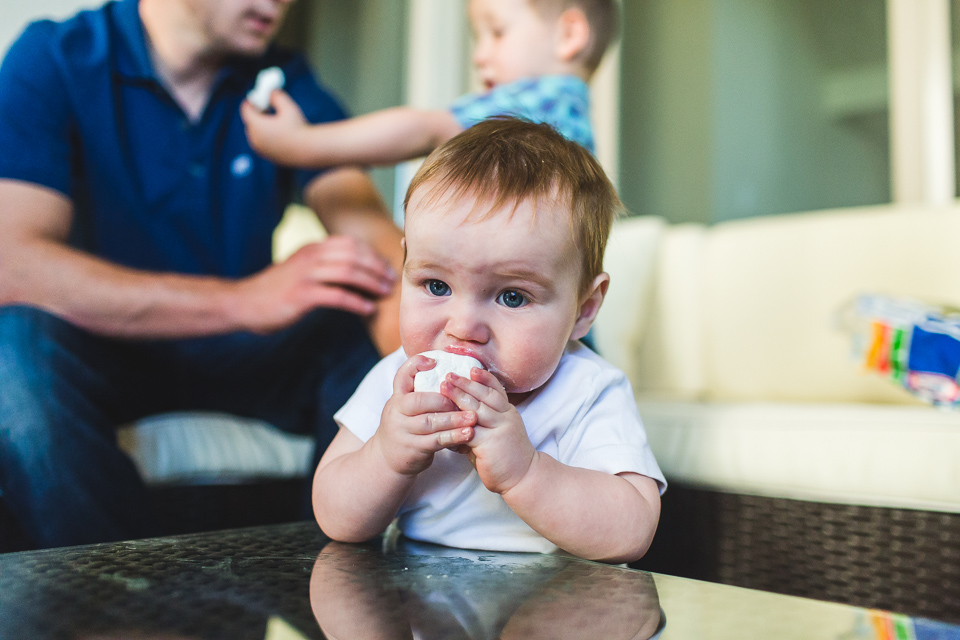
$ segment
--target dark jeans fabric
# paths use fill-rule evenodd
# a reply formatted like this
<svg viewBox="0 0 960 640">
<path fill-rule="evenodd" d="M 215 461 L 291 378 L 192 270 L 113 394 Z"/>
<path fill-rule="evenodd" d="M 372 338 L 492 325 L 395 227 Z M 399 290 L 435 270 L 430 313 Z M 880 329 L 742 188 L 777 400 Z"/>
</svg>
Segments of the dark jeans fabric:
<svg viewBox="0 0 960 640">
<path fill-rule="evenodd" d="M 98 337 L 43 311 L 23 306 L 0 307 L 0 499 L 31 543 L 38 548 L 122 540 L 163 534 L 149 505 L 145 486 L 131 461 L 116 445 L 115 427 L 139 418 L 168 411 L 215 411 L 262 419 L 284 430 L 317 435 L 317 461 L 338 430 L 331 416 L 349 397 L 379 356 L 358 317 L 332 310 L 319 310 L 285 331 L 265 336 L 242 333 L 187 340 L 135 341 Z"/>
</svg>

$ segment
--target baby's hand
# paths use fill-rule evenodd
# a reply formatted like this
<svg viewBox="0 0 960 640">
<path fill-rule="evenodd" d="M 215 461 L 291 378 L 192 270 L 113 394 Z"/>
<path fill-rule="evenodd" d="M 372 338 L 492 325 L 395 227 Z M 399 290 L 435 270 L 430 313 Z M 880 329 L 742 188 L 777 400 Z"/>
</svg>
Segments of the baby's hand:
<svg viewBox="0 0 960 640">
<path fill-rule="evenodd" d="M 402 475 L 417 475 L 431 465 L 435 453 L 445 448 L 454 448 L 470 440 L 474 435 L 473 427 L 476 422 L 476 413 L 460 411 L 451 400 L 437 393 L 423 392 L 414 392 L 414 378 L 418 370 L 428 370 L 435 365 L 434 361 L 420 354 L 408 359 L 399 369 L 394 379 L 393 394 L 384 407 L 379 428 L 372 439 L 390 469 Z"/>
<path fill-rule="evenodd" d="M 262 112 L 247 99 L 241 105 L 241 116 L 245 126 L 248 140 L 257 153 L 277 163 L 293 166 L 303 165 L 301 145 L 303 132 L 310 126 L 296 102 L 284 91 L 278 89 L 271 92 L 270 103 L 274 110 L 274 114 L 267 114 Z"/>
<path fill-rule="evenodd" d="M 536 452 L 528 436 L 521 417 L 515 407 L 509 402 L 506 392 L 498 380 L 488 371 L 475 368 L 471 373 L 470 379 L 450 373 L 441 385 L 441 394 L 455 403 L 462 411 L 476 414 L 475 436 L 466 445 L 470 450 L 468 454 L 486 488 L 500 495 L 520 482 L 532 464 Z M 461 447 L 456 449 L 462 452 L 465 448 Z"/>
</svg>

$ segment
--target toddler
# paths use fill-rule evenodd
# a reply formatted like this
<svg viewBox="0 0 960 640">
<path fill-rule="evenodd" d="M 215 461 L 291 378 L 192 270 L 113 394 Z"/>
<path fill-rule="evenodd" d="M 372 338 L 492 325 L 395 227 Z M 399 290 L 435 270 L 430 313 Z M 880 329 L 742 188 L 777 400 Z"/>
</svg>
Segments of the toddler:
<svg viewBox="0 0 960 640">
<path fill-rule="evenodd" d="M 294 101 L 282 91 L 273 92 L 271 103 L 276 113 L 267 116 L 246 101 L 241 108 L 250 143 L 257 152 L 278 163 L 301 167 L 321 167 L 345 164 L 387 165 L 424 156 L 449 138 L 480 121 L 495 115 L 512 115 L 548 124 L 593 152 L 587 81 L 596 69 L 617 28 L 616 0 L 470 0 L 469 13 L 475 37 L 473 60 L 486 91 L 480 94 L 464 96 L 447 110 L 426 110 L 400 107 L 383 110 L 352 119 L 317 125 L 308 124 Z"/>
<path fill-rule="evenodd" d="M 312 493 L 319 526 L 336 541 L 361 541 L 381 533 L 396 517 L 400 531 L 410 538 L 463 548 L 549 552 L 560 548 L 575 555 L 612 562 L 630 562 L 643 555 L 655 534 L 664 479 L 649 448 L 627 377 L 579 342 L 598 313 L 610 280 L 601 263 L 612 220 L 620 206 L 615 190 L 592 155 L 548 126 L 500 116 L 485 121 L 456 136 L 429 156 L 407 190 L 400 319 L 401 349 L 386 357 L 369 373 L 347 404 L 334 416 L 341 428 L 318 465 Z M 416 372 L 433 369 L 435 362 L 421 353 L 434 350 L 469 356 L 482 363 L 466 376 L 447 374 L 438 392 L 413 391 Z"/>
</svg>

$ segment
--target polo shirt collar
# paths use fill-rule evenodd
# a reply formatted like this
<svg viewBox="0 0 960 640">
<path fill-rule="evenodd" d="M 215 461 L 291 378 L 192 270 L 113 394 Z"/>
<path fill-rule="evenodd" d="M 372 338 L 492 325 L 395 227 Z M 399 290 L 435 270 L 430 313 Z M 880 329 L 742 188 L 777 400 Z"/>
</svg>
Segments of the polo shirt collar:
<svg viewBox="0 0 960 640">
<path fill-rule="evenodd" d="M 118 62 L 118 70 L 122 75 L 132 78 L 157 80 L 156 74 L 151 62 L 146 42 L 146 35 L 138 10 L 139 0 L 120 0 L 114 5 L 115 27 L 119 33 L 124 55 L 120 56 Z"/>
</svg>

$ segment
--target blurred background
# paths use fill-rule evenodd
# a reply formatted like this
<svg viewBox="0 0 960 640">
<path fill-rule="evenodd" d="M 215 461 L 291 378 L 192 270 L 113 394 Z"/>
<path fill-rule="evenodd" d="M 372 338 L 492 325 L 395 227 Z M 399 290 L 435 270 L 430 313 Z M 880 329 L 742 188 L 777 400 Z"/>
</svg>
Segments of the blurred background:
<svg viewBox="0 0 960 640">
<path fill-rule="evenodd" d="M 621 45 L 610 53 L 593 85 L 599 157 L 617 181 L 628 208 L 634 213 L 659 215 L 671 222 L 713 222 L 760 215 L 902 201 L 943 201 L 957 196 L 954 92 L 960 82 L 955 61 L 960 50 L 960 0 L 624 0 Z M 463 3 L 446 0 L 299 0 L 293 8 L 281 39 L 306 51 L 323 81 L 333 88 L 354 115 L 401 103 L 438 107 L 471 88 L 470 37 Z M 0 5 L 0 53 L 4 52 L 26 22 L 43 16 L 60 17 L 100 3 L 87 0 L 4 0 Z M 374 170 L 374 177 L 388 202 L 394 202 L 410 168 Z"/>
</svg>

